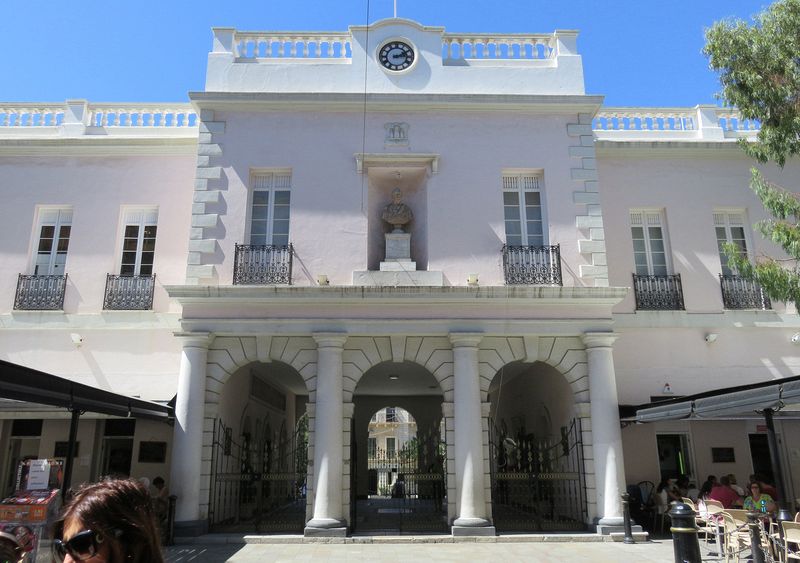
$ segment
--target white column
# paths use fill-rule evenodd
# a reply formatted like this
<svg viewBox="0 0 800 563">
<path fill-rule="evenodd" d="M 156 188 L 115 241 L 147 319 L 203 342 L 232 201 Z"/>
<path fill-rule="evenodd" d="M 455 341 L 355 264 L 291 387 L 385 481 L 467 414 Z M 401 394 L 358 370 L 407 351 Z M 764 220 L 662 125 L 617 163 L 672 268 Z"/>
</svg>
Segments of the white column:
<svg viewBox="0 0 800 563">
<path fill-rule="evenodd" d="M 343 347 L 347 337 L 340 333 L 317 333 L 312 335 L 317 343 L 317 375 L 315 411 L 314 466 L 314 507 L 313 518 L 306 524 L 305 535 L 345 535 L 346 531 L 343 510 L 342 496 L 343 476 L 343 400 L 342 361 Z"/>
<path fill-rule="evenodd" d="M 177 502 L 175 519 L 177 525 L 185 527 L 187 531 L 201 533 L 205 525 L 200 519 L 200 501 L 203 436 L 203 427 L 205 411 L 206 367 L 208 347 L 214 336 L 207 333 L 177 333 L 177 337 L 182 340 L 183 347 L 180 366 L 175 411 L 175 421 L 171 462 L 171 475 L 169 485 L 171 492 L 177 496 Z"/>
<path fill-rule="evenodd" d="M 450 333 L 450 339 L 453 347 L 454 365 L 454 412 L 456 497 L 458 516 L 453 523 L 453 535 L 494 535 L 494 529 L 487 518 L 486 508 L 480 389 L 479 382 L 478 347 L 482 335 L 473 333 Z"/>
<path fill-rule="evenodd" d="M 625 491 L 624 465 L 617 393 L 612 346 L 618 335 L 613 333 L 585 333 L 582 338 L 587 350 L 589 376 L 592 443 L 594 457 L 599 525 L 616 526 L 623 524 L 621 493 Z"/>
</svg>

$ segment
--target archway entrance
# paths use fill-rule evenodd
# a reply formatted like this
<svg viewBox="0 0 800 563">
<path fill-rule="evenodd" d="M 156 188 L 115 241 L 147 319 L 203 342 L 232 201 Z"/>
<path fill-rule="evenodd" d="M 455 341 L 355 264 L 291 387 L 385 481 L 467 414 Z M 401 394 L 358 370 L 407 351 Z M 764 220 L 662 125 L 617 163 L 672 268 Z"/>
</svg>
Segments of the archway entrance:
<svg viewBox="0 0 800 563">
<path fill-rule="evenodd" d="M 374 367 L 363 376 L 354 393 L 353 439 L 351 443 L 352 484 L 351 525 L 353 533 L 373 535 L 439 533 L 447 532 L 446 475 L 446 449 L 443 438 L 441 389 L 435 379 L 427 370 L 407 361 L 403 364 L 385 363 Z"/>
<path fill-rule="evenodd" d="M 585 529 L 587 516 L 580 422 L 576 415 L 571 387 L 558 371 L 544 363 L 525 364 L 517 362 L 507 365 L 496 374 L 489 389 L 490 413 L 489 439 L 493 520 L 498 531 L 572 531 Z"/>
<path fill-rule="evenodd" d="M 209 529 L 214 532 L 303 533 L 306 518 L 306 487 L 308 456 L 308 419 L 305 406 L 308 400 L 305 384 L 299 374 L 287 364 L 273 362 L 269 364 L 255 363 L 238 370 L 225 385 L 219 404 L 219 415 L 214 426 L 211 466 L 211 485 L 209 509 Z"/>
</svg>

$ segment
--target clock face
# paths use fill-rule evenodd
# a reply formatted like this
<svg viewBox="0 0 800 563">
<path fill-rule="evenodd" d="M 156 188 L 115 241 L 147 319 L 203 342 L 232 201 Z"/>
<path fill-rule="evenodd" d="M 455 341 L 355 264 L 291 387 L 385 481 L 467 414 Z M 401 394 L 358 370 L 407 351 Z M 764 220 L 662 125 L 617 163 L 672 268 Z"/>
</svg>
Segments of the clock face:
<svg viewBox="0 0 800 563">
<path fill-rule="evenodd" d="M 403 41 L 390 41 L 381 47 L 379 54 L 379 62 L 387 69 L 393 71 L 402 71 L 408 69 L 413 63 L 415 59 L 415 53 L 412 47 Z"/>
</svg>

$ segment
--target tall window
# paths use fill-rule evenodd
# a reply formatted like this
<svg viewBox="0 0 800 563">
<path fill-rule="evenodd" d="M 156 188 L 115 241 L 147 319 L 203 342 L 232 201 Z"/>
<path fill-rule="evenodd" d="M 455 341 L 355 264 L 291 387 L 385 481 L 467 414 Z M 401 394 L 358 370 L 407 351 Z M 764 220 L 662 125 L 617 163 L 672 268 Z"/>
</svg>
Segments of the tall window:
<svg viewBox="0 0 800 563">
<path fill-rule="evenodd" d="M 39 213 L 37 251 L 34 267 L 34 275 L 64 275 L 65 267 L 71 229 L 72 209 L 42 209 Z"/>
<path fill-rule="evenodd" d="M 395 407 L 386 407 L 386 422 L 398 422 L 397 415 Z"/>
<path fill-rule="evenodd" d="M 507 246 L 545 246 L 546 240 L 543 215 L 541 186 L 542 180 L 539 175 L 531 174 L 504 174 L 502 178 L 506 242 Z"/>
<path fill-rule="evenodd" d="M 157 210 L 153 209 L 146 210 L 133 210 L 126 213 L 124 219 L 123 245 L 120 270 L 120 276 L 152 276 L 157 227 Z"/>
<path fill-rule="evenodd" d="M 747 244 L 745 234 L 745 214 L 743 210 L 729 211 L 719 210 L 715 210 L 713 216 L 716 236 L 722 271 L 723 275 L 732 275 L 735 273 L 729 268 L 727 257 L 723 251 L 723 245 L 727 243 L 734 243 L 739 249 L 740 253 L 747 255 Z"/>
<path fill-rule="evenodd" d="M 387 457 L 391 458 L 395 457 L 396 451 L 396 439 L 393 437 L 386 437 L 386 451 Z"/>
<path fill-rule="evenodd" d="M 250 245 L 289 245 L 289 226 L 291 174 L 284 172 L 271 172 L 269 173 L 259 173 L 253 176 L 253 192 L 250 231 Z"/>
<path fill-rule="evenodd" d="M 668 266 L 664 224 L 662 212 L 658 210 L 634 210 L 630 211 L 631 233 L 633 244 L 635 267 L 637 275 L 655 275 L 660 276 L 668 274 Z"/>
</svg>

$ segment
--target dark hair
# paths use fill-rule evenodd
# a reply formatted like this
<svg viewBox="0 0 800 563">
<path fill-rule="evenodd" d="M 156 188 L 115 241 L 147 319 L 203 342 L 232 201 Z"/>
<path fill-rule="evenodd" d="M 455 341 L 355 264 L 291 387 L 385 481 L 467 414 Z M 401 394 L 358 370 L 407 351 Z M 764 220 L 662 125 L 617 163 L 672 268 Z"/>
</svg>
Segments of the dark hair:
<svg viewBox="0 0 800 563">
<path fill-rule="evenodd" d="M 86 485 L 76 492 L 65 508 L 61 525 L 72 519 L 79 519 L 85 527 L 104 533 L 118 546 L 123 558 L 130 563 L 164 563 L 159 536 L 149 493 L 139 481 L 128 479 L 111 479 Z M 114 534 L 109 534 L 110 529 L 117 531 L 118 537 L 114 540 Z"/>
<path fill-rule="evenodd" d="M 157 487 L 163 486 L 165 484 L 165 480 L 162 477 L 158 476 L 153 479 L 153 485 Z"/>
</svg>

